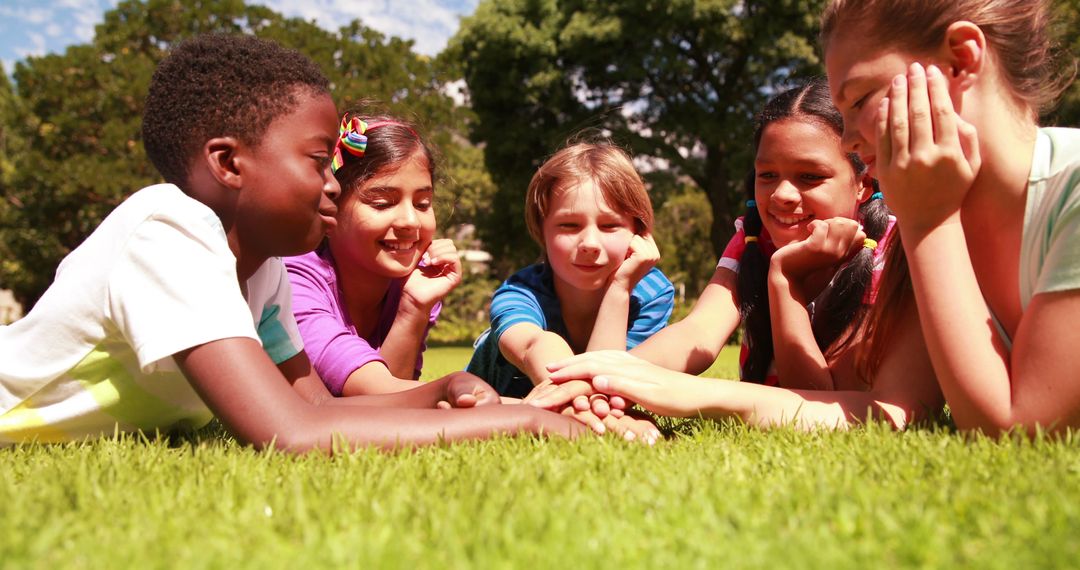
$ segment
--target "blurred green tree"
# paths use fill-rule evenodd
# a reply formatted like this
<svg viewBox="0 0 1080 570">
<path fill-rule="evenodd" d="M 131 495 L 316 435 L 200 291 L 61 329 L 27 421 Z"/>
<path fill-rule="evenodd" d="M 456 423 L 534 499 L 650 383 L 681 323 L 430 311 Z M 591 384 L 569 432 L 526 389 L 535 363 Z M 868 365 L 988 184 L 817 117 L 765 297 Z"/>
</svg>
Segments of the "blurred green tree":
<svg viewBox="0 0 1080 570">
<path fill-rule="evenodd" d="M 4 77 L 0 82 L 0 112 L 4 121 L 0 139 L 0 166 L 3 170 L 0 224 L 0 286 L 11 288 L 28 309 L 50 283 L 58 261 L 84 239 L 114 207 L 135 190 L 159 180 L 141 145 L 140 130 L 143 103 L 155 65 L 174 43 L 196 34 L 213 32 L 253 34 L 298 49 L 317 61 L 331 80 L 334 99 L 343 109 L 374 100 L 386 111 L 403 114 L 419 123 L 438 144 L 447 144 L 463 126 L 468 109 L 458 109 L 436 76 L 434 62 L 413 52 L 411 41 L 386 37 L 356 21 L 344 25 L 338 33 L 325 31 L 312 22 L 282 16 L 263 6 L 249 6 L 240 0 L 124 0 L 97 25 L 92 43 L 70 47 L 63 53 L 30 58 L 15 65 L 15 93 Z M 9 151 L 13 144 L 21 145 L 18 154 Z"/>
<path fill-rule="evenodd" d="M 471 129 L 473 140 L 484 145 L 486 165 L 498 190 L 480 232 L 505 272 L 534 258 L 536 249 L 529 243 L 521 213 L 526 184 L 537 166 L 570 135 L 586 127 L 598 130 L 652 163 L 652 168 L 665 169 L 688 179 L 705 194 L 712 217 L 709 239 L 714 256 L 722 249 L 741 200 L 738 184 L 749 164 L 751 117 L 767 98 L 791 78 L 822 72 L 815 49 L 817 20 L 822 0 L 626 0 L 618 2 L 591 2 L 583 0 L 483 0 L 473 16 L 466 18 L 442 57 L 457 63 L 466 81 L 477 118 Z"/>
</svg>

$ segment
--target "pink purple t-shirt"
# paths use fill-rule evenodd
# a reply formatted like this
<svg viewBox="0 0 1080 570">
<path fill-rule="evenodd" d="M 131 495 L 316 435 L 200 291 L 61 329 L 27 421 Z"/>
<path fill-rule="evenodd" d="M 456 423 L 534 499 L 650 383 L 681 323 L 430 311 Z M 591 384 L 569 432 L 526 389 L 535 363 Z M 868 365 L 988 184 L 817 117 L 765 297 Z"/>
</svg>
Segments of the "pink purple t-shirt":
<svg viewBox="0 0 1080 570">
<path fill-rule="evenodd" d="M 896 221 L 896 217 L 889 215 L 887 226 L 879 245 L 874 250 L 871 285 L 865 293 L 864 304 L 873 304 L 876 300 L 882 272 L 884 265 L 884 255 L 888 242 L 892 236 Z M 722 267 L 738 273 L 740 261 L 745 250 L 745 234 L 742 216 L 735 220 L 736 232 L 725 248 L 716 267 Z M 766 257 L 770 257 L 777 249 L 766 229 L 762 227 L 758 240 L 759 247 Z M 779 383 L 774 364 L 770 364 L 763 384 L 778 387 Z M 744 367 L 750 350 L 744 338 L 739 355 L 740 371 Z"/>
<path fill-rule="evenodd" d="M 366 338 L 359 335 L 348 313 L 338 282 L 335 264 L 328 248 L 323 247 L 313 252 L 284 259 L 292 289 L 292 307 L 309 360 L 332 394 L 340 396 L 345 383 L 351 373 L 370 362 L 385 362 L 379 351 L 395 319 L 405 279 L 391 280 L 376 327 L 372 335 Z M 425 337 L 435 323 L 441 309 L 441 303 L 436 303 L 431 311 Z M 423 363 L 423 353 L 427 343 L 422 341 L 413 376 L 418 379 Z"/>
</svg>

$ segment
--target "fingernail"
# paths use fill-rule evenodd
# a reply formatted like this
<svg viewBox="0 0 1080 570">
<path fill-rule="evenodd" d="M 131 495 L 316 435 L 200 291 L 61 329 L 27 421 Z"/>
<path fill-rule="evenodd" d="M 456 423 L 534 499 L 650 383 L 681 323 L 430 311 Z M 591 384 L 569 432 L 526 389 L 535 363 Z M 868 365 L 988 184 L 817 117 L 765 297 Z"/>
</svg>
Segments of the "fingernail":
<svg viewBox="0 0 1080 570">
<path fill-rule="evenodd" d="M 595 376 L 592 382 L 594 387 L 598 389 L 603 390 L 608 388 L 609 384 L 607 377 L 603 376 Z"/>
<path fill-rule="evenodd" d="M 905 81 L 905 77 L 902 75 L 898 75 L 893 78 L 892 83 L 892 87 L 902 87 Z"/>
<path fill-rule="evenodd" d="M 598 434 L 602 434 L 606 432 L 606 426 L 602 423 L 598 423 L 594 425 L 594 429 Z"/>
<path fill-rule="evenodd" d="M 926 68 L 926 73 L 928 77 L 937 77 L 942 75 L 941 70 L 935 65 L 931 65 Z"/>
<path fill-rule="evenodd" d="M 626 431 L 624 434 L 624 439 L 627 441 L 632 441 L 636 439 L 636 435 L 631 431 Z"/>
</svg>

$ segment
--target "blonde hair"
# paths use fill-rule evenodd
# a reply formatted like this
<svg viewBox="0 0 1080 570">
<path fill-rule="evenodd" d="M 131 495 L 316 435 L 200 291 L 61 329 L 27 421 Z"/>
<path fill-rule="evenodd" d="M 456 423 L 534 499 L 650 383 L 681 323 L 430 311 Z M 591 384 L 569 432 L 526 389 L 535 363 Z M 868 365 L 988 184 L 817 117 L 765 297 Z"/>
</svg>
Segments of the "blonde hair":
<svg viewBox="0 0 1080 570">
<path fill-rule="evenodd" d="M 549 205 L 555 193 L 587 180 L 592 181 L 599 187 L 604 199 L 611 208 L 635 220 L 635 233 L 642 234 L 651 232 L 653 225 L 653 209 L 643 182 L 633 165 L 630 156 L 622 149 L 610 143 L 575 143 L 564 148 L 549 158 L 535 173 L 528 187 L 525 205 L 526 222 L 531 237 L 544 249 L 543 222 L 548 213 Z"/>
<path fill-rule="evenodd" d="M 828 51 L 830 41 L 842 33 L 858 33 L 880 48 L 895 46 L 914 53 L 929 53 L 940 45 L 949 26 L 958 21 L 968 21 L 978 26 L 986 37 L 989 48 L 998 63 L 1003 81 L 1017 99 L 1029 107 L 1036 116 L 1058 97 L 1071 83 L 1076 74 L 1076 65 L 1072 57 L 1060 47 L 1051 34 L 1051 10 L 1046 0 L 831 0 L 822 14 L 820 39 L 824 52 Z"/>
</svg>

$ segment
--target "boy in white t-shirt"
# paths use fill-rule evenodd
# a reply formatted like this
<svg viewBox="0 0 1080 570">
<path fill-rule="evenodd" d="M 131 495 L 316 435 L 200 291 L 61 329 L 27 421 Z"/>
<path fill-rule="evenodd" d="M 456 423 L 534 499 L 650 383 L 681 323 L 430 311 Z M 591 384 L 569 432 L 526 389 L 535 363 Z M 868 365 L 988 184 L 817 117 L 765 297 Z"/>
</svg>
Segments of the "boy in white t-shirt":
<svg viewBox="0 0 1080 570">
<path fill-rule="evenodd" d="M 576 432 L 578 423 L 565 417 L 524 406 L 476 406 L 500 401 L 485 383 L 464 373 L 393 395 L 332 399 L 306 358 L 291 311 L 288 278 L 278 257 L 311 251 L 334 225 L 338 185 L 329 168 L 337 132 L 337 114 L 324 77 L 313 62 L 296 52 L 249 36 L 207 35 L 180 44 L 156 70 L 146 103 L 142 133 L 148 155 L 168 183 L 141 189 L 114 210 L 86 240 L 60 263 L 54 283 L 25 318 L 0 330 L 0 445 L 26 441 L 65 441 L 121 431 L 160 430 L 204 425 L 215 413 L 241 441 L 293 450 L 330 449 L 336 435 L 353 445 L 397 446 L 520 432 Z M 475 409 L 445 411 L 447 404 Z"/>
</svg>

